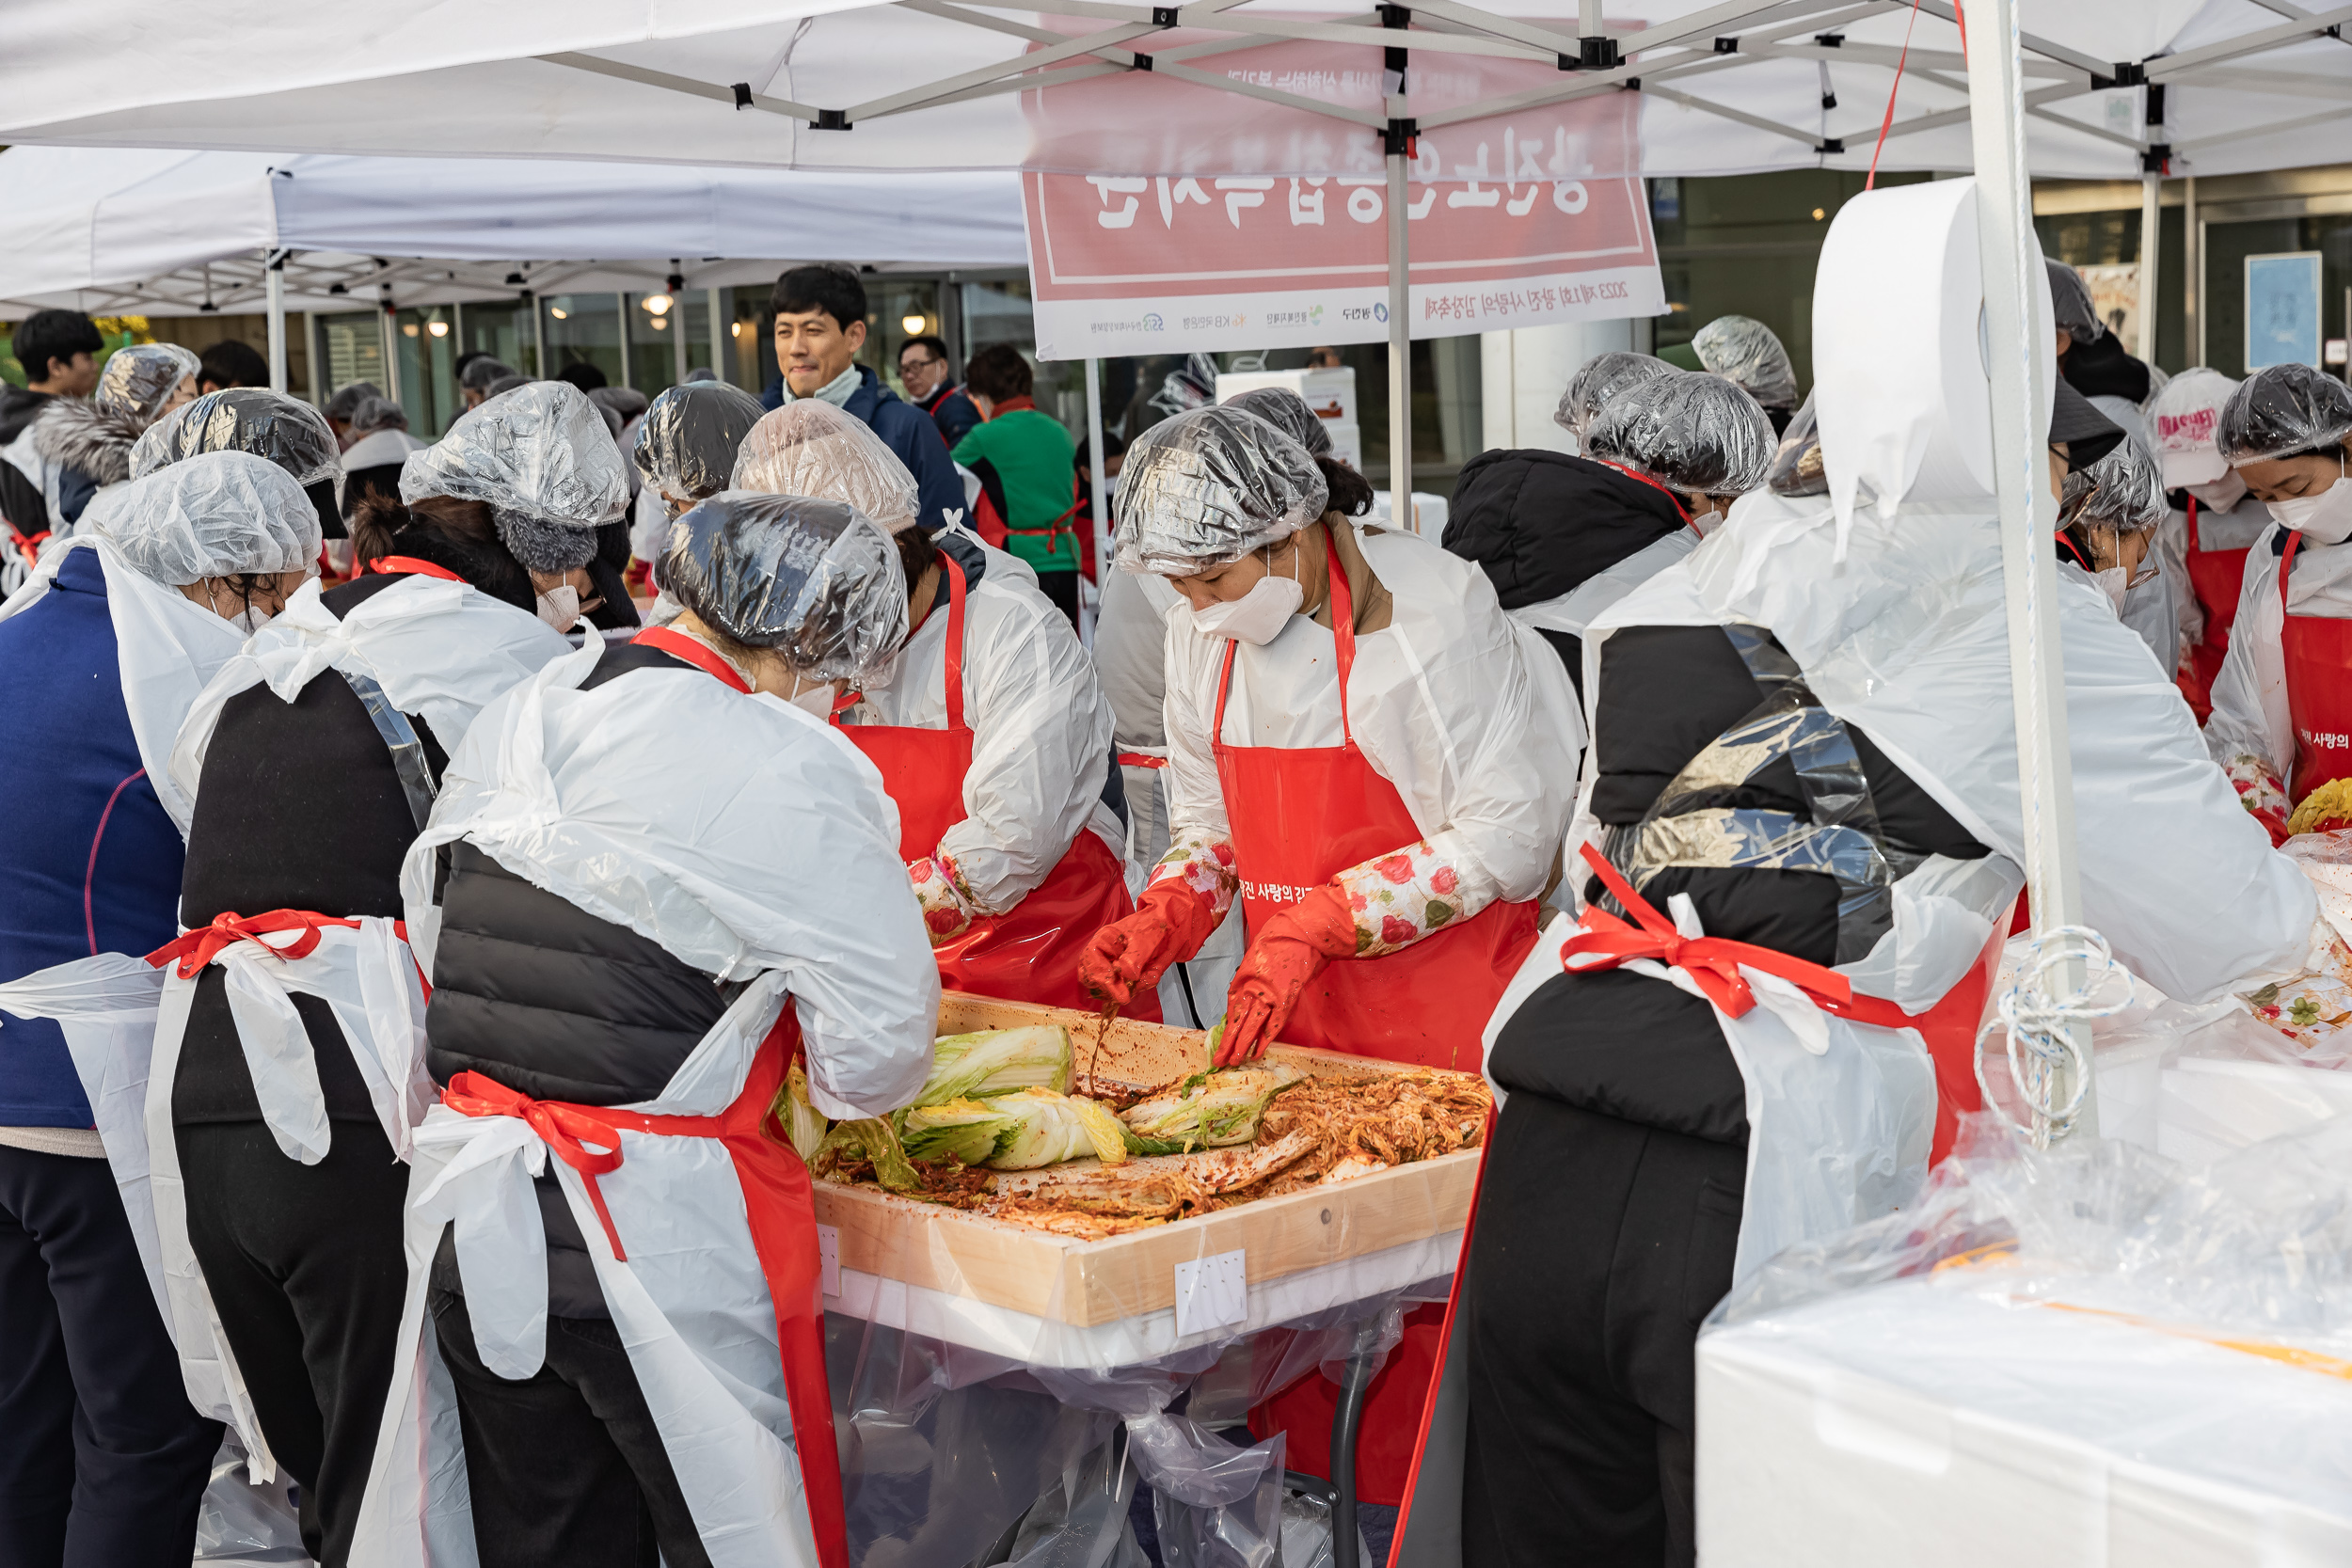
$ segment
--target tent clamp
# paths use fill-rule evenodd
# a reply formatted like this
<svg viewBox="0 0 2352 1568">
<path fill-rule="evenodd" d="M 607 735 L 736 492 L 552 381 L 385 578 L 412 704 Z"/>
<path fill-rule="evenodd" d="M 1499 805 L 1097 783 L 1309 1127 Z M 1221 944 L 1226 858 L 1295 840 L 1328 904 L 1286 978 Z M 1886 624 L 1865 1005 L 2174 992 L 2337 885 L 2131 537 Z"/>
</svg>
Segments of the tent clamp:
<svg viewBox="0 0 2352 1568">
<path fill-rule="evenodd" d="M 818 108 L 818 119 L 810 123 L 813 130 L 848 131 L 851 129 L 851 123 L 846 117 L 846 111 L 839 109 Z"/>
<path fill-rule="evenodd" d="M 2091 73 L 2090 83 L 2092 90 L 2099 91 L 2147 85 L 2146 61 L 2116 62 L 2112 74 Z"/>
<path fill-rule="evenodd" d="M 1735 37 L 1717 37 L 1712 40 L 1714 54 L 1723 55 L 1735 55 L 1739 52 L 1739 39 Z"/>
<path fill-rule="evenodd" d="M 1145 51 L 1132 51 L 1131 70 L 1148 72 L 1154 69 L 1152 54 Z"/>
<path fill-rule="evenodd" d="M 1815 36 L 1814 41 L 1817 46 L 1824 48 L 1841 48 L 1846 37 L 1842 33 L 1829 32 Z"/>
<path fill-rule="evenodd" d="M 265 264 L 270 271 L 282 272 L 286 262 L 293 253 L 290 247 L 281 247 L 271 250 L 266 256 Z"/>
<path fill-rule="evenodd" d="M 1617 39 L 1604 36 L 1584 36 L 1578 40 L 1578 53 L 1575 57 L 1561 55 L 1561 70 L 1611 70 L 1624 63 Z"/>
<path fill-rule="evenodd" d="M 1152 6 L 1152 26 L 1163 29 L 1173 29 L 1179 25 L 1179 8 L 1174 6 Z"/>
<path fill-rule="evenodd" d="M 1391 119 L 1382 134 L 1383 155 L 1417 158 L 1418 121 L 1414 118 Z"/>
<path fill-rule="evenodd" d="M 1825 137 L 1815 149 L 1816 153 L 1823 155 L 1841 154 L 1846 150 L 1842 137 Z"/>
<path fill-rule="evenodd" d="M 2169 173 L 2169 165 L 2172 150 L 2169 143 L 2153 143 L 2142 153 L 2141 164 L 2143 174 L 2166 175 Z"/>
<path fill-rule="evenodd" d="M 747 81 L 731 85 L 735 108 L 739 111 L 753 106 L 754 97 L 753 92 Z"/>
</svg>

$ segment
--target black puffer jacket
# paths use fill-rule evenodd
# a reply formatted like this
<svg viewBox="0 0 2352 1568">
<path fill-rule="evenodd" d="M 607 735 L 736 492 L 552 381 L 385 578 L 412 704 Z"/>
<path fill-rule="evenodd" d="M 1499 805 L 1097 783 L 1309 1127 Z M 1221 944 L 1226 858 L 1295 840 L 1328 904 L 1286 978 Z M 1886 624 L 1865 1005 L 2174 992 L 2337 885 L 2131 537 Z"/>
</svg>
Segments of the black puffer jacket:
<svg viewBox="0 0 2352 1568">
<path fill-rule="evenodd" d="M 429 1072 L 444 1087 L 459 1071 L 474 1071 L 532 1098 L 596 1105 L 628 1104 L 656 1097 L 739 991 L 677 958 L 646 937 L 605 921 L 510 872 L 472 844 L 460 839 L 451 849 L 426 1023 Z M 609 1316 L 579 1228 L 551 1172 L 536 1183 L 548 1250 L 549 1311 L 560 1318 Z M 581 688 L 588 690 L 638 669 L 690 667 L 654 648 L 626 643 L 608 648 Z M 433 1276 L 437 1292 L 462 1293 L 453 1249 L 445 1238 Z"/>
<path fill-rule="evenodd" d="M 1442 540 L 1445 549 L 1482 565 L 1506 610 L 1553 600 L 1687 523 L 1672 497 L 1661 489 L 1597 462 L 1538 449 L 1484 452 L 1463 467 Z M 1581 693 L 1583 673 L 1580 638 L 1547 628 L 1542 634 L 1559 653 Z"/>
<path fill-rule="evenodd" d="M 1745 1144 L 1743 1083 L 1709 1006 L 1672 986 L 1622 970 L 1560 974 L 1534 992 L 1500 1034 L 1489 1066 L 1495 1080 L 1509 1091 L 1541 1094 L 1578 1108 L 1721 1143 Z M 1617 629 L 1603 645 L 1595 721 L 1597 771 L 1590 806 L 1605 827 L 1635 825 L 1692 757 L 1762 705 L 1765 693 L 1727 635 L 1717 626 Z M 1647 883 L 1643 895 L 1661 911 L 1675 892 L 1690 893 L 1708 935 L 1761 945 L 1825 966 L 1838 962 L 1838 886 L 1831 877 L 1809 871 L 1746 868 L 1667 868 Z M 1886 843 L 1911 855 L 1976 859 L 1990 852 L 1859 731 L 1849 725 Z M 1810 812 L 1793 764 L 1783 757 L 1740 787 L 1710 793 L 1708 805 L 1783 812 L 1806 820 Z M 1604 890 L 1591 878 L 1588 899 Z"/>
<path fill-rule="evenodd" d="M 2148 398 L 2152 379 L 2147 365 L 2126 351 L 2111 329 L 2090 343 L 2074 345 L 2059 362 L 2062 378 L 2086 397 L 2115 396 L 2136 404 Z"/>
</svg>

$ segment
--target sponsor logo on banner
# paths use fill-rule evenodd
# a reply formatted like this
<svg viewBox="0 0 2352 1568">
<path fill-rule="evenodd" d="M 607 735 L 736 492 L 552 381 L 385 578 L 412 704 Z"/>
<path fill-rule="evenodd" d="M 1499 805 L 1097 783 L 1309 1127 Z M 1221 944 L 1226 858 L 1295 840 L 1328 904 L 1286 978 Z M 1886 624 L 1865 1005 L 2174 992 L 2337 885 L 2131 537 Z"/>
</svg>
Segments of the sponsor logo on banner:
<svg viewBox="0 0 2352 1568">
<path fill-rule="evenodd" d="M 1388 179 L 1377 134 L 1287 104 L 1215 91 L 1168 77 L 1123 73 L 1051 87 L 1023 95 L 1034 139 L 1023 183 L 1040 356 L 1044 358 L 1373 341 L 1389 336 Z M 1658 314 L 1665 303 L 1639 169 L 1639 94 L 1603 93 L 1422 133 L 1407 162 L 1408 332 L 1437 337 L 1557 322 Z M 1381 111 L 1379 50 L 1289 40 L 1219 55 L 1220 75 L 1343 108 Z M 1559 87 L 1555 62 L 1450 55 L 1434 68 L 1416 63 L 1406 87 L 1415 113 Z M 1152 36 L 1154 48 L 1174 47 L 1195 36 L 1181 28 Z M 1363 69 L 1330 69 L 1361 54 Z M 1159 173 L 1089 173 L 1121 166 Z"/>
</svg>

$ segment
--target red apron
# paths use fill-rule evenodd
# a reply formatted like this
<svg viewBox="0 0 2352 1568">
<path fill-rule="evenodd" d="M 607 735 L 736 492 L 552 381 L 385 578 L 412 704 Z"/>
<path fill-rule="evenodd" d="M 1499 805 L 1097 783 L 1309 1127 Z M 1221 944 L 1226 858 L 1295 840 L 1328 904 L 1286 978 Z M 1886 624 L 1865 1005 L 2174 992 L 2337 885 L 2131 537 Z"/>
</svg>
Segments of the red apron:
<svg viewBox="0 0 2352 1568">
<path fill-rule="evenodd" d="M 2191 495 L 2186 509 L 2186 567 L 2191 588 L 2204 616 L 2204 637 L 2188 650 L 2189 668 L 2176 677 L 2201 725 L 2211 716 L 2211 687 L 2223 662 L 2240 593 L 2248 549 L 2204 551 L 2200 547 L 2198 524 L 2199 503 Z"/>
<path fill-rule="evenodd" d="M 532 1100 L 477 1072 L 459 1072 L 443 1093 L 443 1103 L 469 1117 L 505 1116 L 527 1121 L 552 1151 L 579 1173 L 618 1259 L 627 1255 L 597 1181 L 623 1164 L 618 1131 L 717 1139 L 728 1151 L 741 1187 L 750 1234 L 774 1306 L 789 1412 L 812 1529 L 822 1568 L 848 1568 L 844 1501 L 826 1366 L 819 1255 L 809 1172 L 785 1135 L 762 1130 L 802 1041 L 797 1015 L 788 995 L 736 1100 L 717 1117 L 649 1116 L 609 1107 Z"/>
<path fill-rule="evenodd" d="M 2301 538 L 2299 531 L 2287 535 L 2279 573 L 2283 621 L 2281 641 L 2290 713 L 2296 742 L 2296 758 L 2289 794 L 2297 803 L 2324 784 L 2352 775 L 2352 620 L 2295 614 L 2284 610 L 2290 568 Z"/>
<path fill-rule="evenodd" d="M 1229 639 L 1211 736 L 1241 884 L 1247 931 L 1252 938 L 1273 913 L 1346 869 L 1420 841 L 1422 835 L 1395 787 L 1376 772 L 1353 742 L 1345 695 L 1355 652 L 1352 596 L 1326 531 L 1343 745 L 1314 748 L 1229 746 L 1221 736 L 1236 647 Z M 1422 1066 L 1479 1071 L 1484 1023 L 1537 936 L 1537 905 L 1495 903 L 1465 922 L 1439 929 L 1396 953 L 1328 963 L 1304 991 L 1282 1035 L 1286 1042 Z"/>
<path fill-rule="evenodd" d="M 1046 879 L 1003 915 L 977 917 L 961 936 L 933 950 L 946 989 L 1094 1012 L 1100 1005 L 1078 981 L 1078 958 L 1094 931 L 1133 912 L 1121 861 L 1090 828 L 1082 827 Z M 965 721 L 962 674 L 966 579 L 954 560 L 943 555 L 940 562 L 950 592 L 945 666 L 946 728 L 850 724 L 840 731 L 877 766 L 901 817 L 900 854 L 909 862 L 931 856 L 946 831 L 967 817 L 962 790 L 972 759 L 974 733 Z M 1160 1016 L 1156 993 L 1138 994 L 1124 1015 L 1156 1022 Z"/>
</svg>

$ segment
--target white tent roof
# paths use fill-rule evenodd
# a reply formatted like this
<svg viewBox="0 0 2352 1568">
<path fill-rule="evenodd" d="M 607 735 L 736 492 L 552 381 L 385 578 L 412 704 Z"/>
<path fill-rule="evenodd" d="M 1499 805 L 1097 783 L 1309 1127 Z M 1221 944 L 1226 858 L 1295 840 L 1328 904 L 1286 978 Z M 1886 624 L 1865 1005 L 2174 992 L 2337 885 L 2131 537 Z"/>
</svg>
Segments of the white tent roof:
<svg viewBox="0 0 2352 1568">
<path fill-rule="evenodd" d="M 360 26 L 345 11 L 257 0 L 215 0 L 193 26 L 184 8 L 148 0 L 11 0 L 0 140 L 35 142 L 663 161 L 812 169 L 1060 169 L 1117 173 L 1349 174 L 1376 168 L 1383 45 L 1394 39 L 1413 51 L 1406 108 L 1421 128 L 1423 177 L 1461 178 L 1481 144 L 1509 128 L 1558 146 L 1581 176 L 1714 174 L 1777 168 L 1867 166 L 1907 28 L 1912 55 L 1882 167 L 1963 169 L 1971 165 L 1959 33 L 1949 1 L 1882 0 L 1531 0 L 1498 12 L 1450 0 L 1422 0 L 1402 40 L 1380 31 L 1378 12 L 1249 8 L 1244 0 L 1200 0 L 1178 8 L 1095 0 L 1035 0 L 1018 8 L 964 0 L 522 0 L 455 9 L 437 0 L 373 0 Z M 2211 174 L 2352 160 L 2352 47 L 2332 35 L 2352 6 L 2304 13 L 2302 0 L 2019 0 L 2026 43 L 2029 155 L 2037 175 L 2137 176 L 2151 147 L 2169 150 L 2171 171 Z M 1589 135 L 1591 100 L 1639 85 L 1638 135 Z M 2141 75 L 2167 89 L 2163 124 L 2143 124 Z"/>
<path fill-rule="evenodd" d="M 540 293 L 660 290 L 675 258 L 689 288 L 771 281 L 788 260 L 823 256 L 889 267 L 1019 267 L 1026 261 L 1017 176 L 995 172 L 912 175 L 885 180 L 834 173 L 494 159 L 386 158 L 17 146 L 0 153 L 0 206 L 8 240 L 0 249 L 0 309 L 60 305 L 95 311 L 171 315 L 259 309 L 265 255 L 286 248 L 289 309 L 370 309 L 389 282 L 399 305 L 513 298 L 525 286 Z"/>
</svg>

